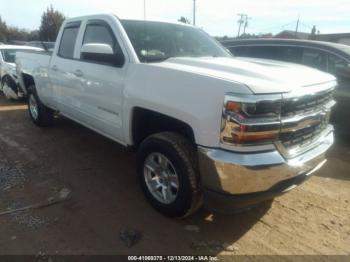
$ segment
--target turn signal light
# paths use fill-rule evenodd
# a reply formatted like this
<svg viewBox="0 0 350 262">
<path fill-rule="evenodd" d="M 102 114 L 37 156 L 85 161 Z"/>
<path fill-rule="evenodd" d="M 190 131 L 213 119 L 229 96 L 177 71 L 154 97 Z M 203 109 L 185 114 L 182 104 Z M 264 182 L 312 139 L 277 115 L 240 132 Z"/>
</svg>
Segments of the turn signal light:
<svg viewBox="0 0 350 262">
<path fill-rule="evenodd" d="M 251 102 L 251 100 L 247 103 L 238 102 L 227 99 L 224 104 L 221 128 L 221 142 L 228 144 L 254 145 L 268 143 L 277 140 L 280 132 L 280 101 L 275 102 L 273 101 L 269 101 Z"/>
</svg>

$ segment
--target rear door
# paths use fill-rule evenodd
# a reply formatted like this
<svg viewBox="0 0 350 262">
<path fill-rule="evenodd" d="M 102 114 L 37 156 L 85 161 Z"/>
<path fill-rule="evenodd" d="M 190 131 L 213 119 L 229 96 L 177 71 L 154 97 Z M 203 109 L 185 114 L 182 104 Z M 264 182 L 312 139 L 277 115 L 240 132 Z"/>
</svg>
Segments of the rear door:
<svg viewBox="0 0 350 262">
<path fill-rule="evenodd" d="M 51 60 L 49 69 L 52 88 L 52 93 L 53 101 L 61 112 L 65 114 L 71 114 L 72 109 L 77 105 L 77 90 L 73 87 L 76 85 L 77 79 L 74 69 L 76 61 L 75 52 L 76 44 L 82 22 L 80 21 L 76 21 L 67 23 L 61 33 L 60 32 L 61 37 L 59 37 L 60 41 L 58 47 L 56 47 Z"/>
</svg>

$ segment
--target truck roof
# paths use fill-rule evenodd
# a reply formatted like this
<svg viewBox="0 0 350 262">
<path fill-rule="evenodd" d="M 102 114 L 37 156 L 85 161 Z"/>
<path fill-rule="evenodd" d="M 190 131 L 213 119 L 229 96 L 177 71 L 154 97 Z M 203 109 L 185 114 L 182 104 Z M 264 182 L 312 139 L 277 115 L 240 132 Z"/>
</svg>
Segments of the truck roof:
<svg viewBox="0 0 350 262">
<path fill-rule="evenodd" d="M 120 19 L 120 21 L 128 21 L 137 22 L 154 23 L 161 23 L 168 24 L 181 25 L 185 26 L 194 27 L 193 25 L 189 24 L 187 24 L 179 22 L 171 22 L 165 21 L 153 20 L 149 20 L 133 19 Z"/>
<path fill-rule="evenodd" d="M 123 19 L 119 18 L 116 14 L 108 13 L 101 13 L 103 14 L 88 15 L 71 18 L 67 19 L 66 22 L 73 22 L 77 20 L 87 19 L 91 19 L 105 16 L 106 17 L 116 18 L 120 20 L 121 21 L 130 21 L 145 22 L 149 22 L 162 23 L 180 25 L 193 27 L 193 25 L 189 24 L 182 23 L 177 21 L 172 22 L 155 20 L 151 20 L 135 19 Z"/>
</svg>

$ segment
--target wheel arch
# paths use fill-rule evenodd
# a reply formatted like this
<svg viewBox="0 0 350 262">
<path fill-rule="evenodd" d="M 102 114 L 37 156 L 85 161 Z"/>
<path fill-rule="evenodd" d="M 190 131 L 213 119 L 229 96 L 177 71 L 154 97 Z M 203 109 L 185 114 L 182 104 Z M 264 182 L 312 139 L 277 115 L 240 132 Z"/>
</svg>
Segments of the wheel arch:
<svg viewBox="0 0 350 262">
<path fill-rule="evenodd" d="M 1 85 L 0 90 L 3 90 L 3 87 L 6 80 L 7 80 L 8 87 L 12 89 L 14 93 L 15 91 L 17 95 L 18 89 L 18 87 L 16 82 L 12 77 L 11 75 L 7 74 L 5 74 L 1 79 L 1 83 L 0 83 Z"/>
<path fill-rule="evenodd" d="M 2 86 L 4 82 L 7 78 L 8 79 L 13 82 L 14 82 L 14 81 L 10 75 L 8 74 L 4 74 L 1 78 L 1 84 Z"/>
<path fill-rule="evenodd" d="M 27 93 L 28 91 L 31 86 L 35 86 L 35 81 L 33 76 L 29 74 L 23 73 L 22 72 L 22 77 L 24 88 L 26 89 Z"/>
<path fill-rule="evenodd" d="M 168 115 L 157 112 L 146 108 L 140 107 L 136 107 L 132 109 L 131 120 L 131 129 L 130 127 L 131 135 L 131 140 L 134 147 L 138 147 L 144 139 L 148 137 L 153 134 L 161 132 L 175 132 L 180 134 L 187 138 L 190 142 L 194 144 L 196 143 L 194 130 L 189 124 L 183 121 Z"/>
</svg>

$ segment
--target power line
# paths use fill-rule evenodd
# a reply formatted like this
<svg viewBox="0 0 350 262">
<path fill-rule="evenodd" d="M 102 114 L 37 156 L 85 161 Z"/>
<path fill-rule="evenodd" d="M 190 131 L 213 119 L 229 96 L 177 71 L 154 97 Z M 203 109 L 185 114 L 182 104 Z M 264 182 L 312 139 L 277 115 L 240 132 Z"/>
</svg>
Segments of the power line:
<svg viewBox="0 0 350 262">
<path fill-rule="evenodd" d="M 253 27 L 250 26 L 253 30 L 263 32 L 263 31 L 267 31 L 275 29 L 280 29 L 278 28 L 284 29 L 289 26 L 294 25 L 298 22 L 297 20 L 295 20 L 288 23 L 282 25 L 278 25 L 270 26 L 262 28 L 261 27 L 259 28 L 253 26 Z M 303 23 L 299 20 L 299 25 L 298 29 L 298 31 L 301 26 L 307 27 L 311 29 L 312 29 L 312 27 Z"/>
<path fill-rule="evenodd" d="M 313 27 L 305 24 L 301 22 L 299 23 L 305 27 L 309 28 L 310 29 L 314 28 Z"/>
<path fill-rule="evenodd" d="M 293 21 L 291 22 L 283 25 L 280 27 L 284 28 L 288 26 L 293 24 L 293 26 L 296 22 L 297 24 L 297 21 Z"/>
</svg>

